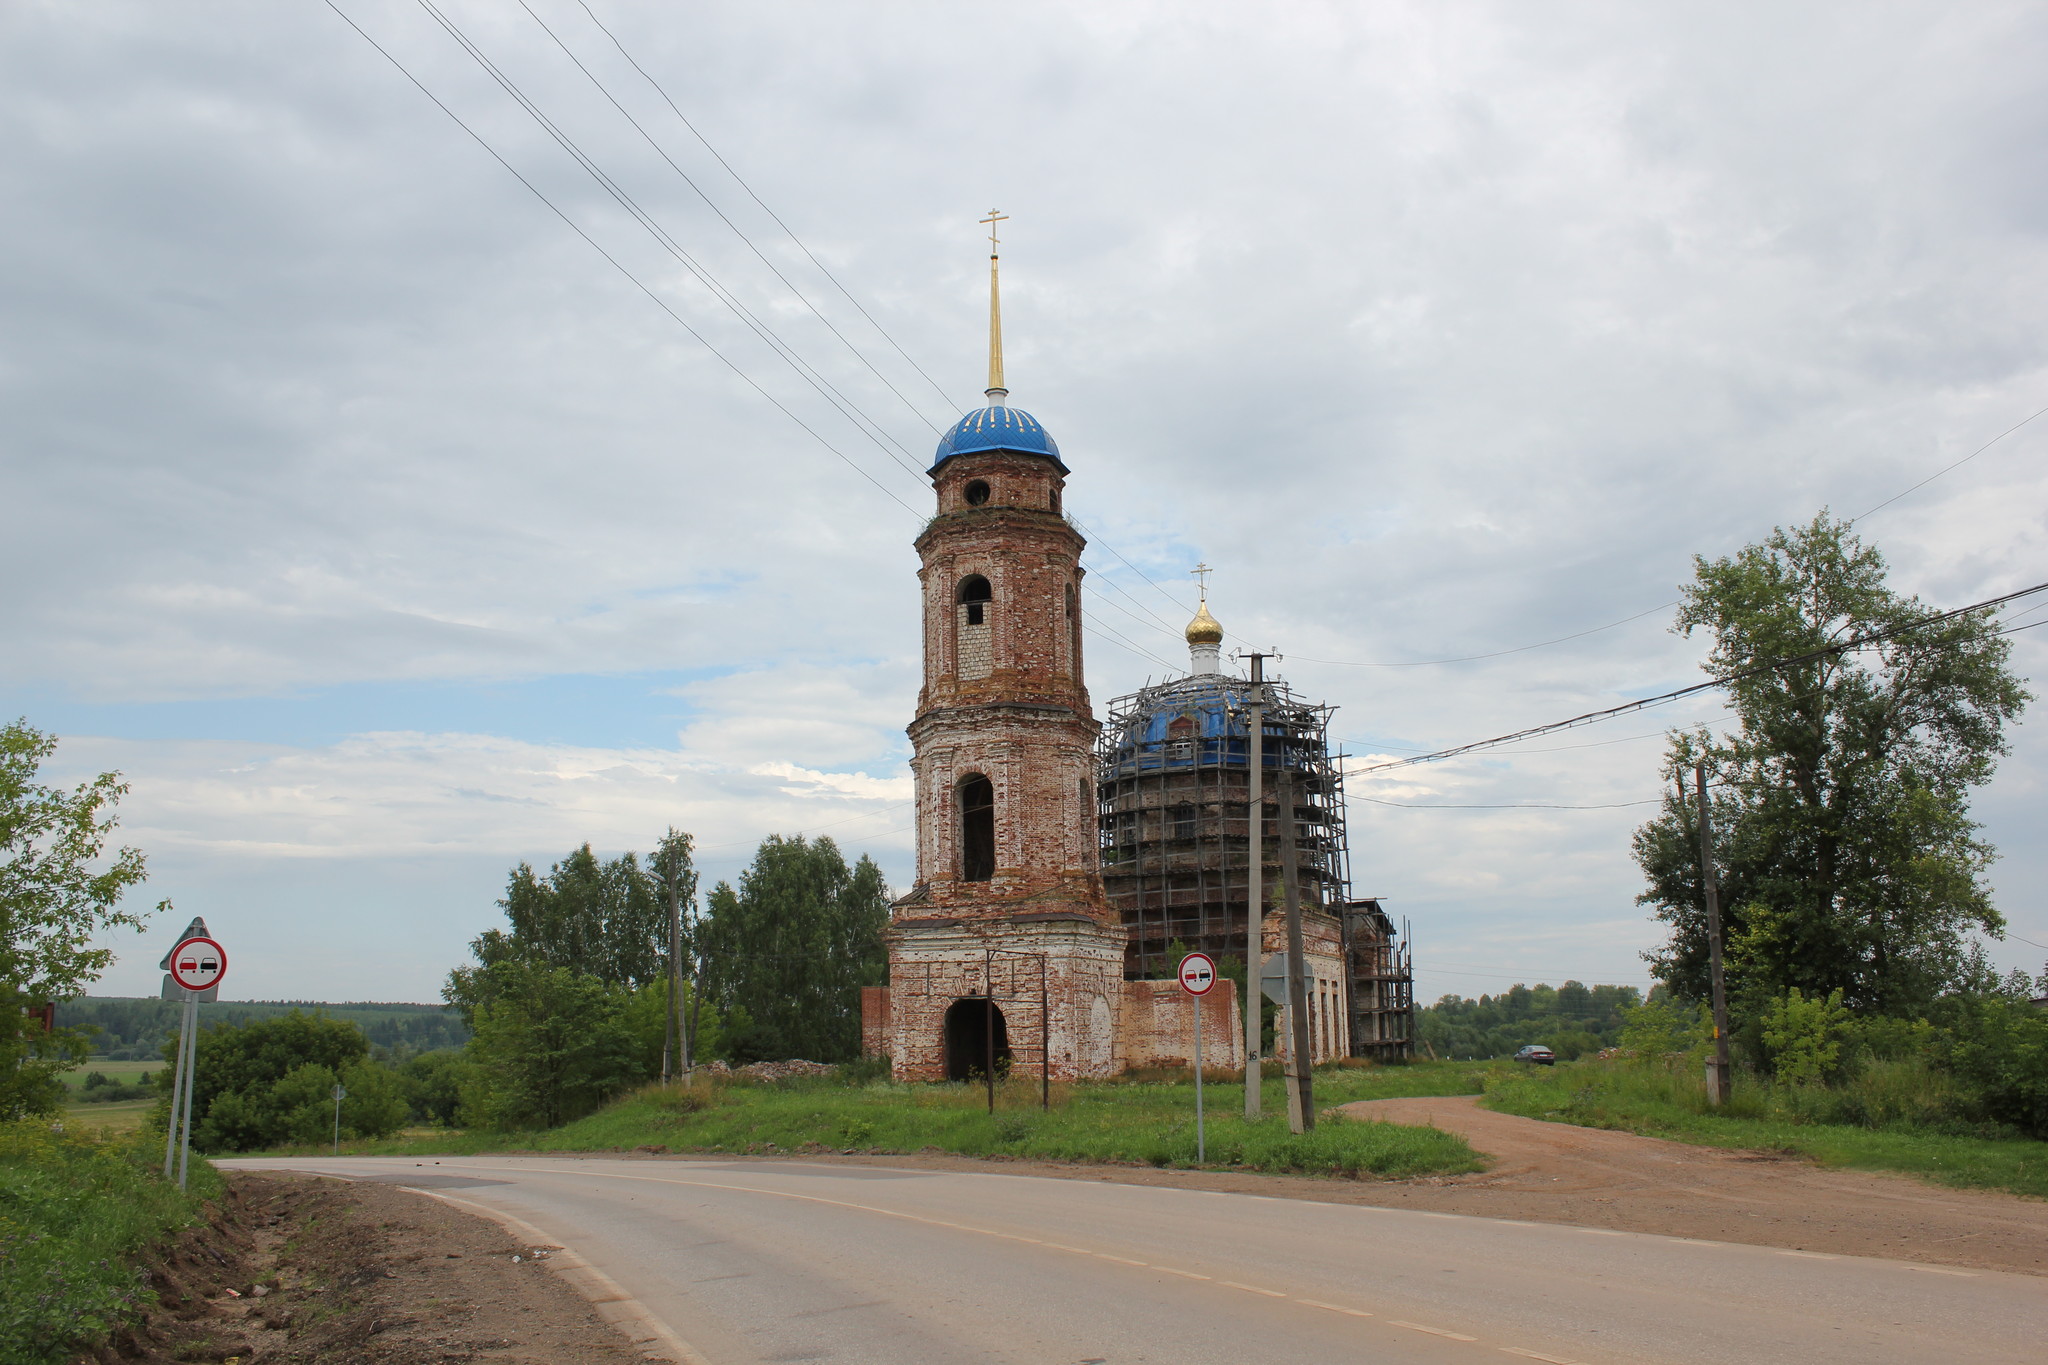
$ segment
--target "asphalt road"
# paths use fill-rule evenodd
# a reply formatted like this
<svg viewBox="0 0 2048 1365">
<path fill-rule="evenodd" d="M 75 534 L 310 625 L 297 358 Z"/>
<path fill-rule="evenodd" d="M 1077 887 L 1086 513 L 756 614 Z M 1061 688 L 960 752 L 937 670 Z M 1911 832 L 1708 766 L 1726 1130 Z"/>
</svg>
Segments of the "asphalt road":
<svg viewBox="0 0 2048 1365">
<path fill-rule="evenodd" d="M 2048 1279 L 1544 1224 L 1092 1181 L 820 1163 L 484 1157 L 221 1161 L 227 1167 L 295 1170 L 410 1185 L 526 1220 L 602 1272 L 713 1365 L 817 1360 L 885 1365 L 962 1365 L 967 1362 L 1092 1365 L 1364 1361 L 1469 1365 L 1506 1358 L 1601 1365 L 1803 1362 L 1963 1365 L 2048 1360 Z"/>
</svg>

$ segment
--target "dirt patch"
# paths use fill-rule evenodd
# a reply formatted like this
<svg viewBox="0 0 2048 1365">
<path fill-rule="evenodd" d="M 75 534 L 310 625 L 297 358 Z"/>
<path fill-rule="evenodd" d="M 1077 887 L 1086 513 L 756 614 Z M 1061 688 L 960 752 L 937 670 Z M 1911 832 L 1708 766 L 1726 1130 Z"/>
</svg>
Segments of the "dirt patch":
<svg viewBox="0 0 2048 1365">
<path fill-rule="evenodd" d="M 96 1362 L 235 1362 L 239 1365 L 423 1365 L 477 1361 L 522 1365 L 638 1365 L 646 1359 L 548 1266 L 554 1247 L 526 1245 L 490 1222 L 423 1195 L 388 1185 L 269 1173 L 229 1173 L 229 1193 L 208 1225 L 187 1231 L 151 1275 L 160 1303 L 139 1323 L 84 1360 Z"/>
<path fill-rule="evenodd" d="M 1370 1202 L 1440 1211 L 1608 1228 L 1786 1248 L 2048 1275 L 2048 1203 L 1990 1191 L 1943 1189 L 1903 1176 L 1825 1169 L 1798 1155 L 1714 1148 L 1495 1113 L 1468 1096 L 1368 1101 L 1341 1106 L 1352 1117 L 1435 1127 L 1457 1134 L 1495 1161 L 1485 1173 L 1384 1186 Z"/>
</svg>

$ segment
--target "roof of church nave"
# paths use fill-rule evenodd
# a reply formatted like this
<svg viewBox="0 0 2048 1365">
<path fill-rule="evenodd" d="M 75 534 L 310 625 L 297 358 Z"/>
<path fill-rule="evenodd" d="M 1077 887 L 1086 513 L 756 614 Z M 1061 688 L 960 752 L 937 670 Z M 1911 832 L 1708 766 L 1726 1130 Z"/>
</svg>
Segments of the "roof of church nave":
<svg viewBox="0 0 2048 1365">
<path fill-rule="evenodd" d="M 1048 431 L 1027 412 L 997 402 L 966 413 L 941 439 L 936 450 L 933 472 L 952 456 L 991 451 L 1006 451 L 1050 458 L 1064 473 L 1069 471 L 1061 460 L 1058 445 Z"/>
</svg>

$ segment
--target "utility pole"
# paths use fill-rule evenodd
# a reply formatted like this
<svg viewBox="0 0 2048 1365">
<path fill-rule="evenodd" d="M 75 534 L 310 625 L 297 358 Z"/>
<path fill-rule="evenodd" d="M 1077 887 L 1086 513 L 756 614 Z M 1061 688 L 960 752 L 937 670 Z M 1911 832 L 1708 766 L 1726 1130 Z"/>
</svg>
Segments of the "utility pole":
<svg viewBox="0 0 2048 1365">
<path fill-rule="evenodd" d="M 1710 1105 L 1719 1106 L 1728 1099 L 1730 1075 L 1727 1010 L 1722 945 L 1723 938 L 1713 850 L 1710 810 L 1708 802 L 1705 761 L 1701 760 L 1695 764 L 1695 787 L 1699 816 L 1700 864 L 1709 943 L 1714 1055 L 1707 1072 L 1707 1098 Z"/>
<path fill-rule="evenodd" d="M 1301 1134 L 1313 1129 L 1315 1122 L 1309 1030 L 1295 820 L 1295 775 L 1286 762 L 1287 755 L 1283 749 L 1278 792 L 1283 886 L 1287 935 L 1287 975 L 1289 1046 L 1288 1085 L 1290 1130 Z"/>
<path fill-rule="evenodd" d="M 674 1072 L 673 1063 L 678 1051 L 681 1006 L 680 991 L 680 878 L 669 876 L 669 943 L 667 979 L 668 997 L 665 1013 L 664 1046 L 662 1058 L 661 1079 L 664 1085 L 671 1083 Z"/>
<path fill-rule="evenodd" d="M 1248 877 L 1245 987 L 1241 1002 L 1245 1032 L 1244 1058 L 1244 1117 L 1254 1120 L 1261 1115 L 1262 1090 L 1261 1057 L 1263 1001 L 1260 972 L 1264 955 L 1263 938 L 1263 715 L 1264 703 L 1263 662 L 1268 654 L 1249 654 L 1250 682 L 1248 693 Z"/>
</svg>

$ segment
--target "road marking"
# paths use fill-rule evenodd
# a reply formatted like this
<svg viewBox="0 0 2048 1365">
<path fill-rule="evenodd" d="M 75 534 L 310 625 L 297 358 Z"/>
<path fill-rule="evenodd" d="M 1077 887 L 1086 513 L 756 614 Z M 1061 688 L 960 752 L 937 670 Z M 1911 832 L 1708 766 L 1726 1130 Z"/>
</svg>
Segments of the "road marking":
<svg viewBox="0 0 2048 1365">
<path fill-rule="evenodd" d="M 1516 1347 L 1501 1347 L 1504 1353 L 1528 1359 L 1544 1362 L 1548 1365 L 1580 1365 L 1576 1362 Z"/>
<path fill-rule="evenodd" d="M 1210 1281 L 1212 1277 L 1194 1272 L 1182 1270 L 1170 1267 L 1157 1266 L 1150 1267 L 1169 1274 L 1200 1281 Z"/>
<path fill-rule="evenodd" d="M 1591 1235 L 1624 1236 L 1629 1235 L 1624 1232 L 1611 1230 L 1592 1228 L 1578 1228 L 1577 1230 Z"/>
<path fill-rule="evenodd" d="M 1216 1281 L 1219 1285 L 1238 1289 L 1270 1297 L 1285 1299 L 1290 1297 L 1284 1293 L 1232 1281 Z"/>
<path fill-rule="evenodd" d="M 1976 1272 L 1965 1271 L 1931 1266 L 1909 1264 L 1902 1267 L 1908 1270 L 1962 1277 L 1976 1277 Z"/>
<path fill-rule="evenodd" d="M 1811 1252 L 1800 1250 L 1781 1250 L 1776 1253 L 1782 1256 L 1832 1260 L 1841 1258 L 1835 1255 Z"/>
<path fill-rule="evenodd" d="M 1426 1212 L 1421 1212 L 1421 1216 L 1434 1219 L 1455 1220 L 1459 1216 L 1436 1212 Z"/>
<path fill-rule="evenodd" d="M 1149 1263 L 1138 1260 L 1097 1252 L 1091 1254 L 1099 1258 L 1130 1265 L 1149 1268 Z"/>
<path fill-rule="evenodd" d="M 1471 1336 L 1408 1321 L 1388 1319 L 1388 1324 L 1422 1332 L 1433 1335 L 1463 1342 L 1474 1342 L 1478 1338 Z"/>
<path fill-rule="evenodd" d="M 1372 1313 L 1361 1310 L 1305 1299 L 1295 1299 L 1302 1305 L 1358 1317 L 1372 1317 Z"/>
</svg>

